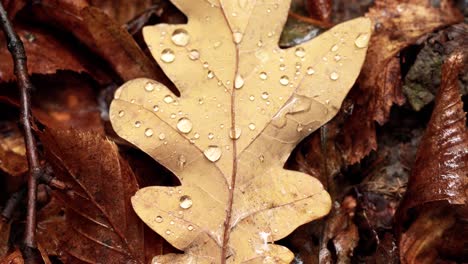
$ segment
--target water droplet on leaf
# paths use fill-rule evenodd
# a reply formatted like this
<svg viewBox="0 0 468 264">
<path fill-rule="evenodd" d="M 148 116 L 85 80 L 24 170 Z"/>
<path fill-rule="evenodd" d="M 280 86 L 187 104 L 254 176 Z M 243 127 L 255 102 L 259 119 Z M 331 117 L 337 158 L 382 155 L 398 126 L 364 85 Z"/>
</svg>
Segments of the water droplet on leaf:
<svg viewBox="0 0 468 264">
<path fill-rule="evenodd" d="M 176 29 L 173 33 L 171 37 L 172 42 L 176 45 L 179 46 L 185 46 L 188 44 L 190 37 L 190 36 L 186 30 L 184 29 Z"/>
<path fill-rule="evenodd" d="M 207 159 L 212 162 L 215 162 L 219 160 L 222 154 L 222 150 L 218 146 L 212 145 L 209 146 L 204 150 L 204 154 Z"/>
<path fill-rule="evenodd" d="M 330 79 L 334 81 L 338 80 L 339 78 L 339 74 L 336 72 L 332 72 L 330 75 Z"/>
<path fill-rule="evenodd" d="M 166 48 L 168 49 L 164 49 L 161 54 L 161 59 L 163 62 L 170 63 L 174 61 L 175 59 L 175 55 L 172 49 Z"/>
<path fill-rule="evenodd" d="M 306 72 L 308 75 L 312 75 L 316 72 L 315 71 L 312 67 L 308 67 Z"/>
<path fill-rule="evenodd" d="M 334 52 L 338 51 L 339 47 L 339 46 L 335 44 L 335 46 L 334 44 L 331 48 L 331 51 Z"/>
<path fill-rule="evenodd" d="M 303 49 L 305 48 L 299 47 L 297 49 L 296 47 L 295 54 L 296 56 L 300 58 L 303 58 L 306 54 L 305 50 Z"/>
<path fill-rule="evenodd" d="M 261 72 L 259 75 L 260 79 L 265 80 L 269 77 L 268 76 L 266 72 Z"/>
<path fill-rule="evenodd" d="M 170 95 L 166 95 L 163 100 L 165 101 L 163 102 L 170 104 L 168 103 L 172 103 L 174 100 L 172 96 Z"/>
<path fill-rule="evenodd" d="M 239 44 L 242 40 L 243 36 L 244 35 L 240 32 L 237 31 L 233 33 L 233 37 L 234 43 Z"/>
<path fill-rule="evenodd" d="M 157 216 L 155 219 L 156 222 L 158 223 L 162 223 L 163 221 L 163 217 L 161 216 Z"/>
<path fill-rule="evenodd" d="M 146 91 L 151 92 L 153 91 L 155 87 L 154 83 L 150 82 L 146 83 L 145 87 L 144 87 Z"/>
<path fill-rule="evenodd" d="M 193 126 L 191 120 L 187 118 L 182 118 L 178 120 L 177 126 L 178 130 L 183 133 L 189 133 L 192 129 Z"/>
<path fill-rule="evenodd" d="M 234 87 L 237 89 L 239 89 L 243 87 L 244 85 L 244 81 L 243 77 L 239 74 L 237 74 L 234 82 Z"/>
<path fill-rule="evenodd" d="M 355 40 L 355 46 L 358 48 L 366 48 L 368 46 L 369 38 L 369 34 L 367 33 L 362 33 L 364 34 L 359 34 Z"/>
<path fill-rule="evenodd" d="M 284 75 L 282 76 L 281 76 L 280 80 L 280 84 L 285 86 L 289 84 L 289 80 L 288 76 Z"/>
<path fill-rule="evenodd" d="M 135 127 L 137 128 L 141 127 L 141 122 L 140 121 L 136 121 L 134 124 Z"/>
<path fill-rule="evenodd" d="M 181 208 L 186 209 L 190 208 L 192 206 L 193 202 L 190 196 L 186 195 L 182 195 L 184 196 L 181 196 L 179 202 L 180 202 L 179 205 Z"/>
<path fill-rule="evenodd" d="M 229 135 L 231 139 L 237 139 L 241 136 L 241 132 L 242 130 L 238 127 L 234 128 L 231 128 L 229 132 Z"/>
<path fill-rule="evenodd" d="M 145 131 L 145 136 L 150 137 L 153 135 L 153 130 L 151 128 L 147 128 Z"/>
<path fill-rule="evenodd" d="M 194 49 L 193 49 L 189 51 L 189 58 L 192 60 L 198 60 L 200 58 L 200 54 L 198 50 Z"/>
<path fill-rule="evenodd" d="M 214 75 L 213 71 L 208 71 L 207 78 L 209 79 L 213 79 L 215 75 Z"/>
</svg>

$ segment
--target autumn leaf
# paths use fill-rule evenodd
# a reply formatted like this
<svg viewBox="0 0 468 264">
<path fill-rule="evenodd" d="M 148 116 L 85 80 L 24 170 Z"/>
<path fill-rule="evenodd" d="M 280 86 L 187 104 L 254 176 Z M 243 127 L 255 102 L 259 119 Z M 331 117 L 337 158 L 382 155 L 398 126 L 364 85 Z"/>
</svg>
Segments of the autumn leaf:
<svg viewBox="0 0 468 264">
<path fill-rule="evenodd" d="M 60 70 L 69 70 L 77 72 L 89 72 L 78 57 L 78 56 L 71 51 L 70 47 L 56 39 L 53 35 L 43 30 L 23 26 L 19 25 L 16 29 L 19 36 L 24 44 L 28 57 L 28 65 L 29 73 L 44 74 L 53 74 Z M 13 62 L 7 48 L 1 48 L 0 53 L 0 82 L 6 82 L 14 80 L 13 67 Z M 6 42 L 3 33 L 0 33 L 0 47 L 6 47 Z"/>
<path fill-rule="evenodd" d="M 458 74 L 463 66 L 464 55 L 459 51 L 453 54 L 447 59 L 442 68 L 442 80 L 431 119 L 420 144 L 405 196 L 398 209 L 397 218 L 401 235 L 400 242 L 400 259 L 402 263 L 434 263 L 441 253 L 440 249 L 444 244 L 443 240 L 448 240 L 446 232 L 455 226 L 458 218 L 462 224 L 467 215 L 466 207 L 467 199 L 466 195 L 468 170 L 468 132 L 466 126 L 466 114 L 463 109 L 458 80 Z M 460 240 L 452 240 L 451 248 L 463 248 L 456 245 L 464 242 Z M 463 256 L 461 250 L 458 256 Z M 451 234 L 456 236 L 456 232 Z"/>
<path fill-rule="evenodd" d="M 370 22 L 362 17 L 337 26 L 310 42 L 288 49 L 280 49 L 277 43 L 287 16 L 289 1 L 262 4 L 249 1 L 222 1 L 217 5 L 205 1 L 173 1 L 188 17 L 188 25 L 158 25 L 144 28 L 144 37 L 155 58 L 182 94 L 178 98 L 162 84 L 146 79 L 136 79 L 125 84 L 117 91 L 110 110 L 112 124 L 118 134 L 140 148 L 173 172 L 183 184 L 177 187 L 146 187 L 137 192 L 131 201 L 135 210 L 145 223 L 185 254 L 158 256 L 154 261 L 165 263 L 187 263 L 191 261 L 199 263 L 256 263 L 262 261 L 291 262 L 293 255 L 289 250 L 273 242 L 287 235 L 300 225 L 325 215 L 330 210 L 330 198 L 319 182 L 306 174 L 283 169 L 284 163 L 292 150 L 299 141 L 326 122 L 337 112 L 344 97 L 355 80 L 364 59 L 370 34 Z"/>
<path fill-rule="evenodd" d="M 135 178 L 129 166 L 119 155 L 116 145 L 98 134 L 65 130 L 48 130 L 40 135 L 48 160 L 53 167 L 55 176 L 69 185 L 71 189 L 67 192 L 55 192 L 60 203 L 66 210 L 60 213 L 60 207 L 49 205 L 46 212 L 40 214 L 39 228 L 49 230 L 39 232 L 40 240 L 47 248 L 49 254 L 58 254 L 63 261 L 81 261 L 95 263 L 105 260 L 111 263 L 144 263 L 144 245 L 143 224 L 134 213 L 130 204 L 130 197 L 138 188 Z"/>
<path fill-rule="evenodd" d="M 365 16 L 373 20 L 374 28 L 373 36 L 370 41 L 370 48 L 360 76 L 358 80 L 359 88 L 350 94 L 355 100 L 353 114 L 344 126 L 345 133 L 343 139 L 346 159 L 349 164 L 358 162 L 371 151 L 377 148 L 375 129 L 375 122 L 383 124 L 387 121 L 392 104 L 402 105 L 405 101 L 401 89 L 401 72 L 399 60 L 396 56 L 402 49 L 414 43 L 421 37 L 441 27 L 459 22 L 463 19 L 459 11 L 452 6 L 448 1 L 443 1 L 440 8 L 432 7 L 426 0 L 392 1 L 378 0 Z"/>
<path fill-rule="evenodd" d="M 128 80 L 138 77 L 145 77 L 154 78 L 159 77 L 153 62 L 149 60 L 138 46 L 135 41 L 128 32 L 121 28 L 119 24 L 107 16 L 104 12 L 97 8 L 89 5 L 88 1 L 83 0 L 69 1 L 57 1 L 45 0 L 33 4 L 32 7 L 36 19 L 67 31 L 71 32 L 74 36 L 91 50 L 107 61 L 115 72 L 124 80 Z"/>
</svg>

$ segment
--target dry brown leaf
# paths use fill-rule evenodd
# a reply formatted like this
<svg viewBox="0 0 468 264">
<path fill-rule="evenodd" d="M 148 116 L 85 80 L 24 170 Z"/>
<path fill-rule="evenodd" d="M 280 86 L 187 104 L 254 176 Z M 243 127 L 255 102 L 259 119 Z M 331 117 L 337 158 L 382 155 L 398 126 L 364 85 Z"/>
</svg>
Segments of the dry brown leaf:
<svg viewBox="0 0 468 264">
<path fill-rule="evenodd" d="M 434 262 L 440 253 L 439 249 L 442 244 L 444 232 L 452 227 L 460 216 L 456 212 L 458 207 L 466 207 L 467 199 L 466 193 L 468 181 L 468 131 L 466 127 L 466 114 L 463 109 L 458 80 L 458 74 L 463 66 L 463 52 L 454 52 L 442 66 L 442 80 L 431 119 L 421 142 L 405 196 L 397 213 L 401 233 L 400 244 L 400 258 L 403 263 Z M 402 230 L 407 224 L 411 224 L 408 230 Z M 416 220 L 412 224 L 410 220 L 415 216 Z M 451 241 L 455 243 L 464 243 L 461 241 Z"/>
<path fill-rule="evenodd" d="M 82 64 L 78 56 L 72 52 L 70 48 L 62 42 L 58 40 L 51 34 L 43 30 L 19 25 L 15 29 L 22 41 L 24 45 L 28 60 L 28 69 L 30 74 L 34 73 L 39 74 L 53 74 L 57 72 L 57 70 L 69 70 L 77 72 L 88 72 Z M 0 51 L 0 82 L 7 82 L 15 79 L 13 72 L 13 62 L 8 49 L 2 48 Z M 0 33 L 0 46 L 5 48 L 7 45 L 3 33 Z"/>
<path fill-rule="evenodd" d="M 282 169 L 291 151 L 299 141 L 326 122 L 337 112 L 343 99 L 355 80 L 364 59 L 370 34 L 370 20 L 359 18 L 337 26 L 310 42 L 288 49 L 279 49 L 278 42 L 281 31 L 286 20 L 290 1 L 262 3 L 251 1 L 222 1 L 218 2 L 177 0 L 173 3 L 188 16 L 188 25 L 158 25 L 144 28 L 144 37 L 155 58 L 180 91 L 182 96 L 177 97 L 161 84 L 147 79 L 138 79 L 128 82 L 119 89 L 111 106 L 111 123 L 118 134 L 143 150 L 170 170 L 180 179 L 182 187 L 149 187 L 141 189 L 132 199 L 134 209 L 144 222 L 185 254 L 157 256 L 154 261 L 165 263 L 260 263 L 264 260 L 288 264 L 294 255 L 286 248 L 273 243 L 292 232 L 296 227 L 325 215 L 330 210 L 330 198 L 319 181 L 303 173 Z"/>
<path fill-rule="evenodd" d="M 19 249 L 16 249 L 16 250 L 4 258 L 2 259 L 0 259 L 0 264 L 24 264 L 24 260 L 21 253 Z"/>
<path fill-rule="evenodd" d="M 402 49 L 415 42 L 421 37 L 441 27 L 456 23 L 463 19 L 459 11 L 446 1 L 442 1 L 441 8 L 432 8 L 427 0 L 406 1 L 394 1 L 378 0 L 366 15 L 373 21 L 374 30 L 370 43 L 370 48 L 360 76 L 358 80 L 359 88 L 350 95 L 356 101 L 352 116 L 345 124 L 343 144 L 350 147 L 345 148 L 345 156 L 349 165 L 358 162 L 372 150 L 377 148 L 375 129 L 375 120 L 381 125 L 387 121 L 391 106 L 395 103 L 400 105 L 405 101 L 400 88 L 401 84 L 400 63 L 396 56 Z"/>
<path fill-rule="evenodd" d="M 128 1 L 112 0 L 91 0 L 90 2 L 92 6 L 95 6 L 99 8 L 110 17 L 117 21 L 121 25 L 125 24 L 138 15 L 153 6 L 153 2 L 157 3 L 161 1 L 147 0 Z"/>
<path fill-rule="evenodd" d="M 72 33 L 79 40 L 109 63 L 113 70 L 124 80 L 140 77 L 154 78 L 158 77 L 154 63 L 145 55 L 128 32 L 121 28 L 119 24 L 110 18 L 102 11 L 95 7 L 89 6 L 88 1 L 83 0 L 67 1 L 44 0 L 33 4 L 33 9 L 35 18 Z"/>
<path fill-rule="evenodd" d="M 329 22 L 330 22 L 331 18 L 332 5 L 332 1 L 330 0 L 307 0 L 306 3 L 306 7 L 308 12 L 311 17 L 320 21 Z"/>
<path fill-rule="evenodd" d="M 95 263 L 104 261 L 110 263 L 145 263 L 143 224 L 131 209 L 130 197 L 138 188 L 135 178 L 129 166 L 119 155 L 116 145 L 97 134 L 92 133 L 61 130 L 57 131 L 48 130 L 40 135 L 48 160 L 51 164 L 57 177 L 71 186 L 71 190 L 65 193 L 59 192 L 55 193 L 66 210 L 61 212 L 59 208 L 49 208 L 40 220 L 48 217 L 51 222 L 56 223 L 47 225 L 47 221 L 41 220 L 38 228 L 52 228 L 56 226 L 54 232 L 38 232 L 44 236 L 40 239 L 50 253 L 56 253 L 67 263 L 78 260 Z M 60 223 L 65 213 L 66 225 Z M 45 242 L 48 238 L 54 241 Z"/>
</svg>

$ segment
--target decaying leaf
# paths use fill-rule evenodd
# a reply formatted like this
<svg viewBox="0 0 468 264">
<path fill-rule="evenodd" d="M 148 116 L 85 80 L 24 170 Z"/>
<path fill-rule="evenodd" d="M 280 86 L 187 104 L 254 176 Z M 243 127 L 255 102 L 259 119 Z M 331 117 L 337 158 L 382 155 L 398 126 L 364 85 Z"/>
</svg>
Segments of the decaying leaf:
<svg viewBox="0 0 468 264">
<path fill-rule="evenodd" d="M 398 210 L 398 221 L 401 233 L 400 242 L 400 258 L 402 263 L 435 263 L 441 253 L 440 249 L 444 242 L 444 233 L 456 224 L 457 219 L 463 222 L 467 215 L 466 206 L 467 200 L 466 193 L 468 181 L 468 132 L 466 126 L 466 115 L 463 109 L 458 81 L 458 74 L 463 66 L 463 53 L 456 52 L 447 59 L 442 68 L 442 79 L 432 116 L 421 142 L 405 196 Z M 453 248 L 461 248 L 455 245 L 464 242 L 453 240 Z M 408 230 L 403 230 L 409 225 Z"/>
<path fill-rule="evenodd" d="M 369 19 L 359 18 L 337 26 L 308 43 L 288 49 L 279 49 L 278 44 L 279 36 L 286 19 L 290 1 L 260 3 L 252 1 L 177 1 L 173 3 L 188 16 L 188 25 L 158 25 L 144 28 L 144 37 L 155 58 L 180 91 L 181 96 L 177 97 L 162 84 L 146 79 L 136 79 L 125 84 L 117 91 L 110 110 L 112 124 L 118 134 L 140 148 L 173 172 L 183 184 L 177 187 L 149 187 L 141 189 L 132 199 L 134 209 L 144 222 L 185 254 L 157 256 L 153 261 L 165 263 L 256 263 L 267 261 L 290 263 L 294 255 L 286 248 L 273 243 L 277 240 L 283 238 L 300 225 L 325 215 L 330 210 L 330 198 L 319 181 L 303 173 L 282 169 L 291 151 L 300 140 L 329 120 L 338 110 L 344 97 L 356 79 L 365 56 L 370 33 Z"/>
<path fill-rule="evenodd" d="M 86 45 L 91 50 L 100 56 L 109 63 L 112 68 L 123 80 L 127 80 L 138 77 L 142 77 L 157 78 L 156 66 L 144 54 L 130 35 L 113 20 L 107 16 L 104 12 L 97 8 L 89 5 L 88 1 L 83 0 L 67 1 L 63 1 L 43 0 L 45 1 L 34 2 L 32 8 L 35 18 L 41 21 L 70 32 L 80 41 Z"/>
<path fill-rule="evenodd" d="M 4 258 L 2 259 L 0 259 L 0 264 L 24 264 L 24 260 L 21 253 L 19 249 L 16 249 L 16 250 Z"/>
<path fill-rule="evenodd" d="M 90 2 L 92 6 L 98 7 L 105 13 L 116 21 L 121 25 L 125 24 L 135 17 L 149 8 L 153 5 L 153 1 L 157 3 L 162 1 L 145 0 L 129 1 L 111 0 L 107 1 L 99 0 L 91 0 Z"/>
<path fill-rule="evenodd" d="M 377 148 L 375 129 L 375 120 L 381 125 L 387 121 L 391 106 L 395 103 L 400 105 L 405 101 L 400 88 L 401 84 L 401 74 L 399 60 L 396 56 L 402 49 L 414 43 L 421 37 L 443 26 L 453 24 L 463 19 L 459 11 L 452 6 L 448 1 L 443 1 L 440 8 L 431 7 L 428 1 L 423 0 L 393 1 L 378 0 L 366 15 L 373 21 L 374 27 L 373 37 L 370 41 L 370 48 L 360 76 L 358 81 L 359 87 L 350 96 L 356 100 L 352 115 L 345 125 L 344 145 L 351 147 L 345 148 L 344 154 L 349 164 L 357 163 L 372 150 Z"/>
<path fill-rule="evenodd" d="M 72 189 L 67 192 L 56 192 L 57 196 L 65 210 L 50 205 L 46 212 L 42 213 L 42 219 L 49 217 L 49 221 L 56 223 L 56 228 L 51 232 L 43 231 L 38 233 L 46 235 L 40 239 L 47 247 L 49 254 L 58 253 L 61 259 L 67 263 L 79 260 L 84 262 L 95 263 L 105 260 L 110 263 L 144 263 L 144 247 L 143 224 L 133 212 L 130 202 L 130 197 L 138 188 L 135 178 L 129 166 L 119 155 L 116 145 L 97 134 L 63 130 L 54 131 L 49 129 L 45 133 L 40 135 L 48 160 L 51 164 L 57 177 L 68 184 Z M 53 223 L 48 225 L 47 221 L 41 220 L 38 228 L 53 228 Z M 53 241 L 46 242 L 47 238 Z"/>
<path fill-rule="evenodd" d="M 28 65 L 29 73 L 44 74 L 53 74 L 58 70 L 69 70 L 77 72 L 89 72 L 82 64 L 79 58 L 71 51 L 70 47 L 56 39 L 53 35 L 43 30 L 22 26 L 20 25 L 15 28 L 24 45 L 28 58 Z M 15 78 L 13 72 L 13 61 L 7 48 L 2 48 L 0 51 L 0 82 L 7 82 L 12 80 Z M 7 46 L 3 33 L 0 33 L 0 47 L 5 47 Z"/>
</svg>

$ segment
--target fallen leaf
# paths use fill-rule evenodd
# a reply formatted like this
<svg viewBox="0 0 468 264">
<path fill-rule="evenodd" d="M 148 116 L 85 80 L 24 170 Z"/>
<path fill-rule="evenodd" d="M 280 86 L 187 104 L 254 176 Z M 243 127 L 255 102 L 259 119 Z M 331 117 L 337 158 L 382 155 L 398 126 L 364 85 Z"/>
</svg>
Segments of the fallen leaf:
<svg viewBox="0 0 468 264">
<path fill-rule="evenodd" d="M 27 63 L 29 74 L 53 74 L 60 70 L 69 70 L 77 72 L 88 72 L 78 56 L 74 53 L 70 47 L 58 40 L 51 34 L 41 29 L 23 26 L 20 23 L 15 29 L 24 45 L 27 56 Z M 13 71 L 13 61 L 7 48 L 1 48 L 0 51 L 0 82 L 6 82 L 14 80 L 15 78 Z M 3 33 L 0 33 L 0 46 L 5 47 L 7 46 Z"/>
<path fill-rule="evenodd" d="M 173 254 L 155 257 L 154 261 L 165 263 L 187 263 L 191 261 L 199 263 L 255 263 L 263 261 L 290 262 L 293 258 L 292 251 L 273 243 L 292 232 L 296 227 L 325 215 L 330 210 L 330 198 L 319 181 L 303 173 L 282 169 L 291 151 L 299 141 L 326 122 L 337 112 L 343 99 L 358 75 L 360 66 L 364 59 L 370 34 L 370 20 L 360 18 L 339 25 L 308 43 L 288 49 L 278 49 L 278 40 L 287 16 L 290 1 L 267 3 L 221 1 L 219 5 L 204 1 L 173 1 L 188 17 L 188 25 L 158 25 L 144 28 L 144 37 L 155 58 L 182 94 L 178 98 L 163 85 L 148 79 L 135 79 L 118 88 L 110 110 L 111 121 L 117 133 L 147 153 L 175 174 L 183 185 L 176 187 L 149 186 L 138 191 L 132 199 L 134 209 L 144 222 L 184 254 Z"/>
<path fill-rule="evenodd" d="M 19 249 L 17 249 L 3 259 L 0 259 L 0 264 L 24 264 L 24 260 L 21 253 Z"/>
<path fill-rule="evenodd" d="M 326 22 L 330 22 L 331 18 L 332 4 L 333 4 L 331 0 L 307 0 L 306 3 L 307 10 L 312 18 L 322 21 Z"/>
<path fill-rule="evenodd" d="M 71 190 L 64 192 L 58 191 L 54 193 L 66 210 L 61 212 L 56 208 L 50 209 L 48 213 L 43 213 L 47 218 L 56 216 L 54 222 L 60 222 L 60 217 L 65 216 L 66 226 L 58 225 L 56 232 L 55 242 L 43 243 L 49 246 L 48 252 L 56 252 L 63 261 L 67 262 L 71 261 L 100 262 L 104 260 L 110 263 L 121 263 L 128 262 L 145 263 L 143 224 L 131 209 L 130 197 L 138 188 L 135 178 L 128 164 L 119 156 L 116 145 L 97 134 L 86 132 L 48 129 L 40 137 L 46 152 L 46 157 L 53 167 L 55 176 L 69 185 Z M 38 228 L 44 228 L 48 222 L 41 221 Z M 45 237 L 50 233 L 46 232 Z"/>
<path fill-rule="evenodd" d="M 399 60 L 395 57 L 402 49 L 414 43 L 421 37 L 441 27 L 456 23 L 463 19 L 459 11 L 446 1 L 442 1 L 440 8 L 431 7 L 428 1 L 412 0 L 402 2 L 378 0 L 365 16 L 373 20 L 374 30 L 370 43 L 370 48 L 360 76 L 358 80 L 358 89 L 352 91 L 351 96 L 355 102 L 353 113 L 344 126 L 343 133 L 344 154 L 349 165 L 358 162 L 372 150 L 377 148 L 375 129 L 375 120 L 381 125 L 387 121 L 391 106 L 395 104 L 401 105 L 405 102 L 401 89 L 401 73 Z"/>
<path fill-rule="evenodd" d="M 466 206 L 466 196 L 468 173 L 468 132 L 466 126 L 466 115 L 463 110 L 463 104 L 458 83 L 458 75 L 463 65 L 464 56 L 462 52 L 456 52 L 447 59 L 442 68 L 442 80 L 431 119 L 419 147 L 415 164 L 409 179 L 407 191 L 398 211 L 398 219 L 400 238 L 400 259 L 402 263 L 414 263 L 419 261 L 434 262 L 440 255 L 439 249 L 445 231 L 449 229 L 455 224 L 457 217 L 457 208 Z M 409 226 L 408 230 L 404 229 Z"/>
<path fill-rule="evenodd" d="M 8 16 L 11 19 L 9 20 L 13 20 L 19 10 L 20 11 L 27 3 L 27 1 L 25 0 L 1 0 L 2 3 L 4 7 L 7 12 Z"/>
<path fill-rule="evenodd" d="M 87 1 L 82 0 L 72 1 L 66 1 L 44 0 L 33 4 L 33 8 L 34 18 L 71 33 L 91 50 L 108 62 L 112 68 L 123 80 L 127 80 L 138 77 L 158 78 L 155 65 L 141 50 L 128 32 L 121 28 L 121 26 L 96 7 L 89 6 Z"/>
<path fill-rule="evenodd" d="M 153 6 L 153 2 L 156 2 L 156 6 L 160 1 L 146 0 L 128 1 L 110 0 L 106 1 L 100 0 L 91 0 L 90 3 L 91 5 L 99 8 L 108 16 L 116 21 L 120 26 L 128 22 L 141 13 Z"/>
</svg>

